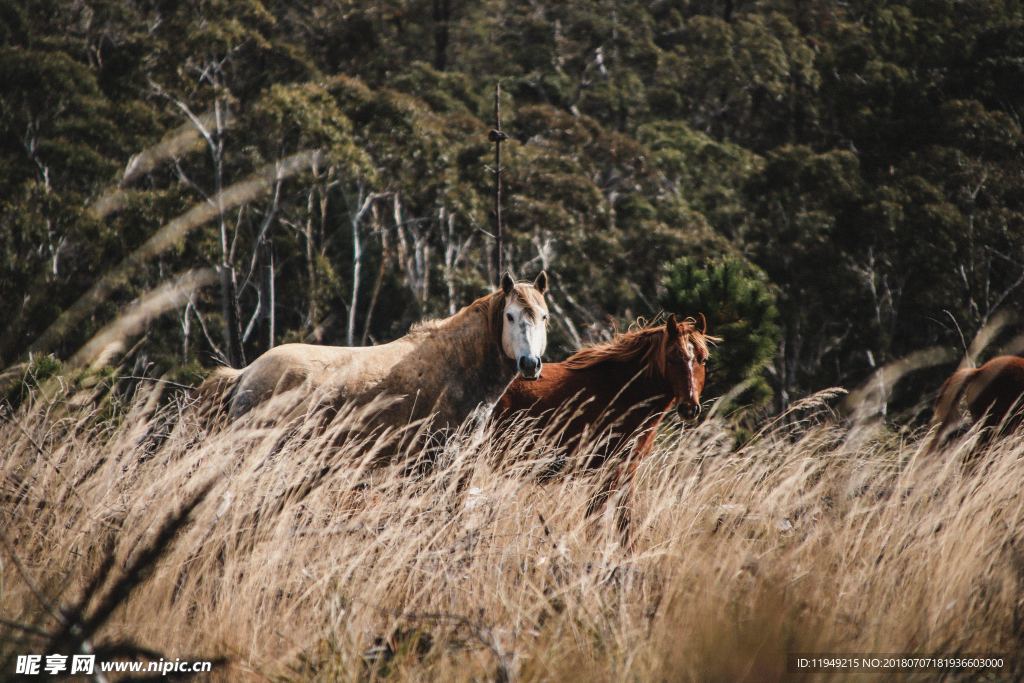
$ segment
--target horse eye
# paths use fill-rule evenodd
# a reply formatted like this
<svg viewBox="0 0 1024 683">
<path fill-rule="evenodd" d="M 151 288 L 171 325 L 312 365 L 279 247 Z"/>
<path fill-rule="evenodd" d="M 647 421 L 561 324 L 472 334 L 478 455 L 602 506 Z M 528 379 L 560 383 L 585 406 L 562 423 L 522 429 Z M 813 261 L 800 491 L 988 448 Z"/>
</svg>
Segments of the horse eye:
<svg viewBox="0 0 1024 683">
<path fill-rule="evenodd" d="M 512 314 L 510 314 L 510 313 L 506 315 L 508 321 L 512 322 L 514 320 Z"/>
</svg>

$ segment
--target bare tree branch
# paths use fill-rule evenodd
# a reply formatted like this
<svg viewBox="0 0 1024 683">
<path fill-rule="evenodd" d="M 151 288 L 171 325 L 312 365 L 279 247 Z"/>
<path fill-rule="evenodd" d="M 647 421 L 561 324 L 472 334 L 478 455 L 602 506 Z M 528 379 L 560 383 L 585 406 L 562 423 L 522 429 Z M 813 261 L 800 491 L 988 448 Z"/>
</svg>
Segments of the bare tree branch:
<svg viewBox="0 0 1024 683">
<path fill-rule="evenodd" d="M 127 282 L 129 278 L 153 258 L 180 243 L 190 232 L 216 218 L 218 214 L 218 209 L 203 202 L 194 206 L 157 230 L 152 237 L 98 280 L 91 288 L 57 318 L 31 346 L 31 350 L 37 352 L 49 350 L 72 328 L 83 320 L 94 308 Z M 303 150 L 281 161 L 268 165 L 248 178 L 222 190 L 219 202 L 223 207 L 234 207 L 250 201 L 268 192 L 279 178 L 284 179 L 296 174 L 309 167 L 311 161 L 323 153 L 319 150 Z"/>
</svg>

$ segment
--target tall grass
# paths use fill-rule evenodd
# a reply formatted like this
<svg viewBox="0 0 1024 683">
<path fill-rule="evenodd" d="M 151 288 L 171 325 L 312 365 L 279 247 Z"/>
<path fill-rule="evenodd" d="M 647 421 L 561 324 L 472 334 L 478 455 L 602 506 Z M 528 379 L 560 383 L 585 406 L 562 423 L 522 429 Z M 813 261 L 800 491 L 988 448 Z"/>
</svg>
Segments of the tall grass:
<svg viewBox="0 0 1024 683">
<path fill-rule="evenodd" d="M 524 438 L 524 433 L 482 434 L 470 424 L 447 440 L 431 469 L 375 465 L 395 437 L 361 434 L 354 429 L 366 411 L 350 411 L 327 425 L 278 426 L 257 414 L 231 430 L 208 433 L 175 405 L 158 409 L 159 384 L 112 417 L 74 401 L 37 395 L 1 423 L 0 663 L 18 652 L 39 652 L 61 632 L 69 648 L 83 623 L 93 623 L 87 647 L 129 645 L 166 658 L 226 658 L 214 675 L 223 680 L 647 680 L 760 681 L 787 678 L 786 652 L 1016 653 L 1024 649 L 1024 443 L 1017 437 L 972 452 L 971 442 L 926 457 L 921 439 L 840 424 L 817 398 L 737 450 L 723 424 L 712 420 L 694 429 L 668 428 L 637 473 L 632 549 L 619 544 L 611 514 L 588 522 L 583 514 L 599 483 L 595 477 L 537 477 L 552 457 L 550 444 Z"/>
</svg>

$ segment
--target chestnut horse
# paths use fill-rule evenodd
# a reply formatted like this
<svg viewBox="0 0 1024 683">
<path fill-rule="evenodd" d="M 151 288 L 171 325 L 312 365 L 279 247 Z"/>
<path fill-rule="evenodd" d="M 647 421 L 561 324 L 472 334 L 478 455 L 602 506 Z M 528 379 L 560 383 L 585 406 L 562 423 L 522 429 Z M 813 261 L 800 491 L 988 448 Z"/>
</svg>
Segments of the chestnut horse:
<svg viewBox="0 0 1024 683">
<path fill-rule="evenodd" d="M 679 323 L 673 314 L 666 323 L 622 334 L 607 343 L 583 349 L 561 362 L 545 364 L 542 376 L 534 382 L 513 381 L 499 400 L 493 419 L 500 423 L 521 410 L 537 420 L 537 426 L 559 436 L 561 445 L 570 454 L 587 442 L 601 439 L 602 448 L 587 460 L 586 467 L 594 470 L 613 457 L 619 460 L 588 506 L 587 517 L 601 509 L 615 489 L 628 490 L 638 463 L 651 451 L 658 426 L 672 407 L 685 419 L 694 419 L 700 414 L 709 342 L 720 340 L 706 334 L 706 321 L 699 331 L 691 319 Z M 617 525 L 624 538 L 628 537 L 629 519 L 628 504 L 617 510 Z"/>
<path fill-rule="evenodd" d="M 932 448 L 944 441 L 950 429 L 960 418 L 958 407 L 962 398 L 965 402 L 973 424 L 983 420 L 986 427 L 1014 430 L 1020 427 L 1022 422 L 1021 402 L 1024 395 L 1024 359 L 1014 356 L 997 356 L 977 368 L 961 368 L 949 377 L 939 390 L 934 409 L 933 422 L 938 428 Z"/>
<path fill-rule="evenodd" d="M 286 393 L 296 398 L 296 407 L 275 419 L 287 421 L 302 417 L 311 406 L 364 405 L 382 395 L 395 399 L 374 418 L 375 427 L 399 429 L 413 421 L 432 416 L 434 428 L 455 427 L 482 405 L 488 411 L 517 373 L 528 379 L 539 377 L 545 347 L 548 312 L 544 297 L 547 287 L 547 275 L 542 272 L 532 284 L 516 282 L 506 273 L 500 289 L 477 300 L 447 319 L 420 323 L 401 339 L 377 347 L 347 347 L 287 344 L 269 350 L 244 369 L 220 369 L 200 387 L 200 398 L 218 402 L 232 421 L 275 396 Z"/>
</svg>

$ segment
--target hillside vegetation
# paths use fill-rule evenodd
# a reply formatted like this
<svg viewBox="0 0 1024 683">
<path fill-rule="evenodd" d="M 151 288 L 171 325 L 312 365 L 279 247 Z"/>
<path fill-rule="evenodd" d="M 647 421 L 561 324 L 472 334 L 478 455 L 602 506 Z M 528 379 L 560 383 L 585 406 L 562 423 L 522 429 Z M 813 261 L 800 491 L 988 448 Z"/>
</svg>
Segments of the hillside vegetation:
<svg viewBox="0 0 1024 683">
<path fill-rule="evenodd" d="M 283 340 L 365 344 L 397 338 L 415 320 L 451 312 L 497 281 L 491 269 L 492 101 L 496 81 L 504 88 L 506 261 L 524 278 L 547 266 L 554 286 L 552 358 L 665 307 L 702 306 L 713 328 L 727 331 L 725 384 L 752 379 L 748 405 L 774 400 L 777 409 L 818 388 L 855 385 L 880 365 L 934 343 L 956 349 L 1001 310 L 1018 310 L 1022 301 L 1024 52 L 1024 10 L 1018 2 L 731 2 L 602 0 L 584 3 L 444 0 L 176 2 L 5 0 L 0 8 L 0 267 L 0 365 L 7 367 L 51 353 L 76 367 L 102 361 L 189 380 L 218 362 L 238 366 Z M 143 302 L 133 324 L 109 330 L 104 344 L 76 353 L 130 302 Z M 911 378 L 896 403 L 905 407 L 939 384 L 942 370 Z M 687 272 L 729 267 L 733 276 L 711 285 Z"/>
</svg>

